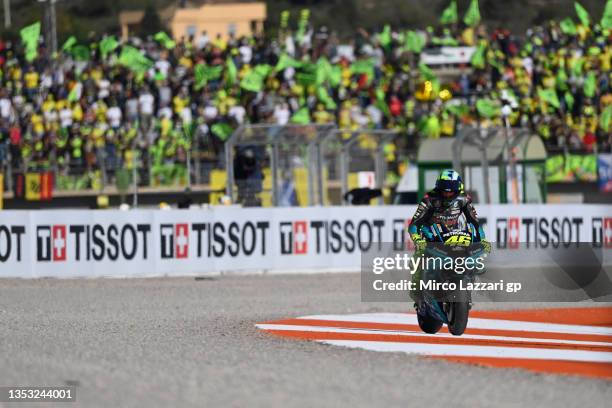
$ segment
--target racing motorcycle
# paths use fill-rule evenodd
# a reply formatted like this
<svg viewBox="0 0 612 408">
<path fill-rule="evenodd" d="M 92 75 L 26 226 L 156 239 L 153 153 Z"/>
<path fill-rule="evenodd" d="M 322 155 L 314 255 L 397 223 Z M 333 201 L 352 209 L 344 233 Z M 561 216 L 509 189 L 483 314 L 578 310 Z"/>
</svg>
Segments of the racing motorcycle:
<svg viewBox="0 0 612 408">
<path fill-rule="evenodd" d="M 479 242 L 474 225 L 467 224 L 462 228 L 451 229 L 441 224 L 434 224 L 422 230 L 427 243 L 423 256 L 426 261 L 420 272 L 421 283 L 416 283 L 424 288 L 419 290 L 416 302 L 418 324 L 425 333 L 436 334 L 445 323 L 450 333 L 454 335 L 462 335 L 466 328 L 471 307 L 471 291 L 464 289 L 473 283 L 476 275 L 485 271 L 475 268 L 455 267 L 447 268 L 443 265 L 458 265 L 456 259 L 463 258 L 462 265 L 470 258 L 477 259 L 484 251 L 483 247 Z"/>
</svg>

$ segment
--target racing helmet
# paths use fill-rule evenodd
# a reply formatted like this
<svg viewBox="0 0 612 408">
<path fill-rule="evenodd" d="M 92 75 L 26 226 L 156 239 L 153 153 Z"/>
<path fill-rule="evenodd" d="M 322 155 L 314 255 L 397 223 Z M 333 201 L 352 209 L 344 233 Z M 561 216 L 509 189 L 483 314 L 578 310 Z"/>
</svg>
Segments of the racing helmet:
<svg viewBox="0 0 612 408">
<path fill-rule="evenodd" d="M 436 181 L 435 190 L 441 192 L 458 194 L 463 192 L 463 184 L 462 179 L 458 172 L 452 169 L 444 169 L 440 174 Z"/>
</svg>

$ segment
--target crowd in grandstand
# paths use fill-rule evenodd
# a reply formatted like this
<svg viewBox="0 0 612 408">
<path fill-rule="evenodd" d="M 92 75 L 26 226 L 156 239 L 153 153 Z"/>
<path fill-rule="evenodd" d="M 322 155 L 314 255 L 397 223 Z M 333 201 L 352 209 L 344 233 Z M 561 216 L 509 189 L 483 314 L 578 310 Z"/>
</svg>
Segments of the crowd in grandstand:
<svg viewBox="0 0 612 408">
<path fill-rule="evenodd" d="M 400 130 L 399 147 L 415 146 L 421 138 L 452 137 L 458 125 L 480 122 L 484 127 L 504 123 L 498 106 L 505 102 L 514 108 L 508 119 L 511 126 L 528 126 L 541 135 L 550 149 L 567 147 L 592 151 L 609 151 L 611 142 L 612 90 L 612 32 L 595 24 L 564 25 L 553 21 L 516 36 L 506 29 L 491 30 L 484 25 L 451 24 L 417 33 L 390 26 L 375 34 L 357 29 L 353 38 L 340 41 L 331 29 L 317 26 L 295 31 L 281 26 L 275 37 L 210 38 L 205 31 L 190 38 L 171 39 L 162 33 L 144 39 L 132 38 L 127 42 L 116 41 L 111 35 L 82 46 L 70 38 L 56 55 L 47 55 L 44 42 L 39 39 L 37 53 L 28 52 L 19 42 L 0 41 L 0 163 L 10 155 L 14 169 L 57 166 L 60 173 L 130 168 L 138 155 L 150 165 L 154 179 L 166 184 L 181 176 L 189 148 L 208 153 L 215 161 L 231 131 L 244 123 L 335 123 L 341 128 L 391 128 Z M 421 50 L 442 45 L 467 45 L 477 47 L 477 54 L 456 79 L 448 82 L 418 62 Z"/>
</svg>

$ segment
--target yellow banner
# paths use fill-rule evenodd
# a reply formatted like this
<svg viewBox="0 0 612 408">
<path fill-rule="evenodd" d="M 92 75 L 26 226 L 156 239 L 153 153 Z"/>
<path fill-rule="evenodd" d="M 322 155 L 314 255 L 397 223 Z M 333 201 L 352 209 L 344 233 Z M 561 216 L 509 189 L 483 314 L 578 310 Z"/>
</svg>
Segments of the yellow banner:
<svg viewBox="0 0 612 408">
<path fill-rule="evenodd" d="M 4 186 L 4 177 L 2 173 L 0 173 L 0 210 L 4 209 L 3 208 L 3 204 Z"/>
<path fill-rule="evenodd" d="M 39 173 L 27 173 L 25 177 L 25 182 L 26 186 L 25 191 L 25 196 L 26 200 L 31 201 L 39 201 L 41 198 L 41 178 Z"/>
</svg>

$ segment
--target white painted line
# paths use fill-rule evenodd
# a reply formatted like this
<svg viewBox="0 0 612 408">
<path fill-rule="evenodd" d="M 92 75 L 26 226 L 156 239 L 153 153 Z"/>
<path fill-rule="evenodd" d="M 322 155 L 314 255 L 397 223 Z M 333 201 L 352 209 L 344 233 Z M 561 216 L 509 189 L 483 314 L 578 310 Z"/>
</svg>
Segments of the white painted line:
<svg viewBox="0 0 612 408">
<path fill-rule="evenodd" d="M 413 331 L 382 330 L 353 328 L 355 329 L 319 326 L 306 326 L 275 324 L 256 324 L 257 327 L 263 330 L 300 331 L 315 332 L 340 333 L 356 334 L 393 335 L 411 337 L 432 337 L 432 335 L 421 332 Z M 446 333 L 437 333 L 434 337 L 438 338 L 459 339 L 457 338 L 467 339 L 493 340 L 510 341 L 520 343 L 537 343 L 562 344 L 582 346 L 607 346 L 612 347 L 612 343 L 608 342 L 583 341 L 575 340 L 553 339 L 530 338 L 502 336 L 465 334 L 459 337 Z"/>
<path fill-rule="evenodd" d="M 382 352 L 402 352 L 410 354 L 416 354 L 436 356 L 481 357 L 508 358 L 548 360 L 557 360 L 606 363 L 612 363 L 612 353 L 591 351 L 529 348 L 485 346 L 472 346 L 441 344 L 430 344 L 408 343 L 365 341 L 337 340 L 316 340 L 321 343 L 352 348 L 358 348 Z"/>
<path fill-rule="evenodd" d="M 480 329 L 503 330 L 538 332 L 574 334 L 612 335 L 612 327 L 558 324 L 538 322 L 531 322 L 495 319 L 473 318 L 469 318 L 468 323 L 468 328 Z M 405 324 L 414 325 L 418 324 L 416 314 L 412 313 L 375 313 L 371 314 L 337 315 L 316 315 L 300 317 L 298 319 L 326 320 L 337 321 L 369 323 L 398 324 Z"/>
</svg>

